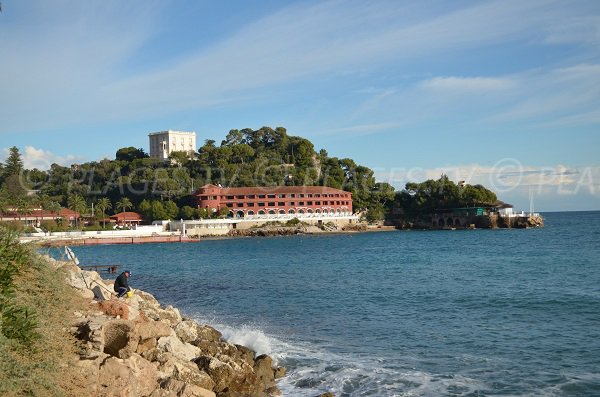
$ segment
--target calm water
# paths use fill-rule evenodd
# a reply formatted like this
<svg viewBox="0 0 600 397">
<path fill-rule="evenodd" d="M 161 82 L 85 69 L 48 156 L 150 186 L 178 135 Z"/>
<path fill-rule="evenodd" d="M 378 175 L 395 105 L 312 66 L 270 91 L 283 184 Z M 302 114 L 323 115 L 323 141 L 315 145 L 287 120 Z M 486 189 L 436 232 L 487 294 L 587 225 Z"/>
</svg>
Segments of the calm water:
<svg viewBox="0 0 600 397">
<path fill-rule="evenodd" d="M 245 344 L 262 353 L 269 353 L 290 371 L 280 385 L 286 396 L 311 396 L 329 390 L 340 396 L 600 396 L 600 212 L 546 214 L 545 229 L 368 233 L 364 234 L 216 240 L 197 243 L 78 247 L 74 250 L 84 264 L 122 263 L 133 272 L 132 285 L 153 293 L 164 304 L 174 304 L 190 317 L 216 326 L 233 342 Z"/>
</svg>

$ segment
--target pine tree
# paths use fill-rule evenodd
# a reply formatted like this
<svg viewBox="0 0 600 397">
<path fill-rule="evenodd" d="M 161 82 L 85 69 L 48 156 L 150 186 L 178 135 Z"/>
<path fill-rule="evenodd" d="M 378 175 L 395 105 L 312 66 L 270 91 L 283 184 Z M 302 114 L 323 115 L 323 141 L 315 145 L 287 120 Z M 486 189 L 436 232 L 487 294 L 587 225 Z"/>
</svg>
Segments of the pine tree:
<svg viewBox="0 0 600 397">
<path fill-rule="evenodd" d="M 19 150 L 15 145 L 9 149 L 10 155 L 5 161 L 3 173 L 6 178 L 13 175 L 19 175 L 23 169 L 23 162 Z"/>
</svg>

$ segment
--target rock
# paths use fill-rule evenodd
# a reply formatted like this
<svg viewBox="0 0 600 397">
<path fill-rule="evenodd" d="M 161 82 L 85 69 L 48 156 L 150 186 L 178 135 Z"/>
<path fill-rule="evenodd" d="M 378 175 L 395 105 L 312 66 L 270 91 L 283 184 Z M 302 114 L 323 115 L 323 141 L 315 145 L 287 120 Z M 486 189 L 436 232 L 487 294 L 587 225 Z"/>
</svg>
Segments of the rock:
<svg viewBox="0 0 600 397">
<path fill-rule="evenodd" d="M 103 325 L 102 333 L 104 344 L 104 352 L 109 355 L 125 359 L 131 356 L 137 350 L 138 344 L 138 336 L 135 331 L 135 325 L 133 322 L 125 320 L 112 320 Z"/>
<path fill-rule="evenodd" d="M 168 336 L 166 337 L 161 337 L 158 341 L 157 348 L 160 350 L 172 353 L 175 356 L 187 361 L 189 361 L 200 355 L 200 350 L 199 348 L 188 343 L 184 343 L 175 336 Z"/>
<path fill-rule="evenodd" d="M 86 348 L 80 352 L 80 358 L 91 359 L 99 356 L 104 350 L 104 340 L 102 332 L 103 323 L 107 320 L 102 321 L 96 317 L 87 317 L 81 319 L 75 323 L 71 329 L 71 334 L 81 341 L 85 343 Z"/>
<path fill-rule="evenodd" d="M 98 396 L 119 396 L 138 397 L 147 396 L 155 390 L 158 386 L 158 372 L 154 366 L 138 355 L 134 354 L 127 360 L 122 360 L 115 357 L 109 357 L 101 366 L 99 371 L 98 382 L 99 385 Z"/>
<path fill-rule="evenodd" d="M 176 326 L 178 324 L 182 321 L 182 317 L 178 309 L 170 305 L 168 305 L 165 309 L 160 312 L 160 315 L 161 319 L 167 320 L 172 326 Z"/>
<path fill-rule="evenodd" d="M 194 385 L 187 384 L 181 381 L 173 379 L 169 379 L 161 383 L 161 389 L 174 393 L 175 396 L 182 397 L 214 397 L 216 396 L 214 392 L 210 390 L 204 389 L 198 386 Z"/>
<path fill-rule="evenodd" d="M 190 384 L 198 386 L 204 389 L 213 390 L 215 384 L 211 377 L 205 372 L 197 367 L 194 363 L 187 361 L 183 361 L 171 355 L 171 358 L 159 367 L 159 370 L 171 378 Z"/>
<path fill-rule="evenodd" d="M 203 340 L 217 342 L 221 340 L 222 336 L 221 332 L 220 332 L 213 328 L 207 325 L 198 325 L 196 329 L 197 334 L 198 336 L 198 340 Z"/>
<path fill-rule="evenodd" d="M 147 322 L 142 322 L 136 323 L 136 331 L 141 341 L 153 338 L 157 339 L 163 337 L 173 336 L 174 333 L 171 327 L 166 323 L 158 321 L 149 321 Z"/>
<path fill-rule="evenodd" d="M 287 370 L 285 367 L 276 367 L 278 368 L 274 369 L 274 377 L 275 379 L 279 379 L 285 377 Z"/>
<path fill-rule="evenodd" d="M 330 392 L 326 392 L 324 393 L 323 393 L 315 397 L 335 397 L 334 393 Z"/>
<path fill-rule="evenodd" d="M 266 390 L 275 387 L 275 382 L 274 371 L 272 367 L 272 358 L 267 355 L 259 355 L 255 360 L 253 368 L 260 386 L 259 386 L 262 390 Z"/>
<path fill-rule="evenodd" d="M 177 324 L 174 328 L 176 334 L 182 342 L 190 343 L 198 339 L 197 324 L 190 320 L 184 320 Z"/>
<path fill-rule="evenodd" d="M 212 379 L 215 383 L 214 389 L 220 397 L 261 397 L 266 396 L 264 389 L 261 389 L 261 384 L 257 380 L 253 368 L 244 362 L 236 362 L 229 356 L 220 355 L 219 357 L 202 356 L 194 360 L 197 366 L 206 372 Z"/>
<path fill-rule="evenodd" d="M 136 351 L 137 353 L 142 355 L 147 352 L 157 347 L 157 339 L 155 338 L 150 338 L 139 341 L 138 344 Z"/>
</svg>

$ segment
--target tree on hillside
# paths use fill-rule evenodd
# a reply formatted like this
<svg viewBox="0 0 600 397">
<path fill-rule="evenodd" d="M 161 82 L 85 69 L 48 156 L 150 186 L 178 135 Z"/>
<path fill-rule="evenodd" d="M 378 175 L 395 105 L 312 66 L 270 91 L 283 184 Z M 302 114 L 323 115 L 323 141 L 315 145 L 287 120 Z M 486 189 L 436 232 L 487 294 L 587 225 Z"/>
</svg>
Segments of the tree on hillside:
<svg viewBox="0 0 600 397">
<path fill-rule="evenodd" d="M 103 228 L 105 228 L 106 212 L 107 210 L 112 209 L 112 204 L 109 198 L 105 197 L 102 197 L 96 204 L 96 210 L 100 212 L 102 216 L 103 222 Z"/>
<path fill-rule="evenodd" d="M 5 162 L 4 167 L 4 173 L 5 177 L 13 175 L 19 175 L 23 169 L 23 161 L 20 154 L 19 150 L 15 145 L 9 149 L 9 155 Z"/>
<path fill-rule="evenodd" d="M 87 206 L 84 197 L 76 193 L 69 196 L 67 202 L 68 208 L 80 214 L 76 218 L 76 229 L 79 225 L 78 221 L 81 215 L 81 214 L 85 213 Z"/>
<path fill-rule="evenodd" d="M 123 197 L 122 199 L 117 202 L 116 207 L 117 211 L 125 212 L 129 209 L 133 208 L 133 205 L 131 201 L 128 197 Z"/>
<path fill-rule="evenodd" d="M 142 148 L 136 148 L 131 146 L 123 148 L 117 150 L 116 155 L 116 160 L 122 161 L 131 162 L 136 159 L 141 159 L 150 157 Z"/>
</svg>

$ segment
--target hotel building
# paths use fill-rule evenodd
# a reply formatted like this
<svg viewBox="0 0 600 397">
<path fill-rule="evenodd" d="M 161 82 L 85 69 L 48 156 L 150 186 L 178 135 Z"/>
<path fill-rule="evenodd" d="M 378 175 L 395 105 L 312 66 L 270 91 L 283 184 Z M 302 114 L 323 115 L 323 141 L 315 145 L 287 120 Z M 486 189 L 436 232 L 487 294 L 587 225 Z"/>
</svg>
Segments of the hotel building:
<svg viewBox="0 0 600 397">
<path fill-rule="evenodd" d="M 257 218 L 284 215 L 296 217 L 341 216 L 352 216 L 352 193 L 341 190 L 322 186 L 282 186 L 260 187 L 245 187 L 225 188 L 210 184 L 200 188 L 196 194 L 198 201 L 198 208 L 202 208 L 217 211 L 224 207 L 229 209 L 230 216 L 234 218 Z"/>
<path fill-rule="evenodd" d="M 189 132 L 168 130 L 166 131 L 155 132 L 149 134 L 149 147 L 150 157 L 160 159 L 165 161 L 169 159 L 169 155 L 173 152 L 178 151 L 183 151 L 188 152 L 190 156 L 193 156 L 196 151 L 196 132 Z"/>
</svg>

